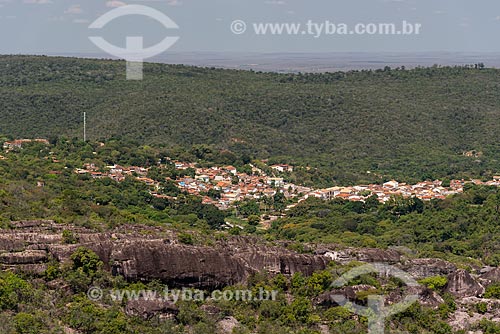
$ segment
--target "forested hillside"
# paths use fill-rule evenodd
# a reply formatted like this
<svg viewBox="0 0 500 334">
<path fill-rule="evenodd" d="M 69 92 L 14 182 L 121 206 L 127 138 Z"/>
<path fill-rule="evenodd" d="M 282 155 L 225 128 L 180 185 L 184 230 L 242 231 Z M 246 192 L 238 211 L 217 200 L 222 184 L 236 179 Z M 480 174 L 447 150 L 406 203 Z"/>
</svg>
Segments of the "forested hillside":
<svg viewBox="0 0 500 334">
<path fill-rule="evenodd" d="M 274 334 L 367 333 L 368 321 L 333 302 L 332 294 L 348 293 L 353 302 L 364 305 L 370 295 L 379 294 L 398 302 L 407 291 L 399 279 L 369 273 L 352 280 L 341 289 L 332 289 L 332 282 L 364 262 L 383 262 L 398 265 L 419 281 L 419 302 L 385 322 L 386 332 L 425 333 L 499 333 L 500 300 L 500 188 L 468 185 L 463 193 L 446 199 L 424 202 L 414 198 L 395 197 L 383 205 L 372 197 L 362 203 L 336 199 L 327 201 L 311 198 L 301 203 L 268 226 L 258 221 L 270 212 L 266 199 L 260 207 L 255 201 L 239 203 L 237 208 L 220 212 L 215 206 L 202 204 L 202 199 L 179 190 L 171 180 L 190 171 L 180 171 L 165 157 L 166 153 L 148 146 L 135 146 L 124 141 L 86 142 L 56 138 L 50 143 L 27 143 L 15 150 L 0 150 L 0 334 L 217 334 L 221 333 Z M 167 300 L 162 297 L 166 288 L 203 289 L 208 297 L 216 286 L 226 292 L 270 290 L 277 293 L 276 300 Z M 137 174 L 128 175 L 120 182 L 93 174 L 78 174 L 78 168 L 93 163 L 99 168 L 115 163 L 150 167 L 146 175 L 161 182 L 158 189 L 140 182 Z M 115 300 L 113 291 L 154 291 L 162 298 L 133 297 Z M 95 298 L 92 291 L 103 293 Z"/>
<path fill-rule="evenodd" d="M 500 171 L 500 71 L 492 69 L 454 68 L 431 68 L 302 75 L 262 73 L 153 64 L 145 65 L 145 81 L 125 81 L 125 63 L 116 61 L 20 56 L 1 56 L 0 61 L 0 134 L 16 137 L 52 137 L 57 135 L 82 136 L 83 112 L 88 112 L 88 137 L 92 140 L 121 137 L 144 144 L 193 146 L 201 144 L 247 156 L 320 167 L 317 179 L 324 184 L 366 182 L 392 178 L 409 181 L 448 177 L 488 177 Z"/>
</svg>

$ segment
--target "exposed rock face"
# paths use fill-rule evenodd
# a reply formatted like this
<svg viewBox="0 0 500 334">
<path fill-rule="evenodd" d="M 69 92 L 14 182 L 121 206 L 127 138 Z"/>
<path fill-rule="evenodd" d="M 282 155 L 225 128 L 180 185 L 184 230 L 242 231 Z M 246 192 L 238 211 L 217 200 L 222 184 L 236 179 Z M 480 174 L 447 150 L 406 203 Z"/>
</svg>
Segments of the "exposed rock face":
<svg viewBox="0 0 500 334">
<path fill-rule="evenodd" d="M 421 259 L 412 259 L 405 262 L 404 264 L 398 265 L 402 270 L 408 273 L 415 279 L 421 279 L 429 277 L 438 276 L 446 276 L 456 271 L 456 266 L 449 262 L 440 259 L 430 258 L 423 258 Z"/>
<path fill-rule="evenodd" d="M 281 273 L 289 275 L 299 272 L 309 275 L 315 271 L 325 269 L 328 261 L 324 258 L 298 254 L 282 249 L 270 247 L 249 247 L 243 243 L 236 248 L 203 247 L 165 244 L 163 241 L 155 240 L 148 241 L 137 241 L 114 244 L 110 257 L 113 259 L 113 271 L 129 279 L 158 279 L 164 281 L 173 286 L 204 288 L 215 289 L 243 282 L 253 273 L 265 270 L 274 273 Z"/>
<path fill-rule="evenodd" d="M 407 296 L 414 295 L 418 295 L 418 301 L 421 305 L 426 306 L 432 308 L 438 308 L 444 301 L 440 295 L 434 291 L 423 286 L 408 286 L 402 291 L 395 291 L 390 294 L 387 299 L 388 304 L 395 304 L 400 302 Z"/>
<path fill-rule="evenodd" d="M 475 324 L 484 319 L 498 323 L 500 322 L 500 300 L 490 299 L 485 299 L 474 297 L 467 297 L 457 301 L 457 310 L 450 316 L 449 323 L 453 328 L 455 330 L 469 330 L 472 324 Z M 481 303 L 486 305 L 486 313 L 478 313 L 477 306 Z"/>
<path fill-rule="evenodd" d="M 223 319 L 216 325 L 220 329 L 220 333 L 229 334 L 234 333 L 234 329 L 239 326 L 239 323 L 236 318 L 232 317 L 227 317 Z"/>
<path fill-rule="evenodd" d="M 130 231 L 111 233 L 97 233 L 83 229 L 71 228 L 72 232 L 77 236 L 78 244 L 63 244 L 62 231 L 69 228 L 49 221 L 12 222 L 17 229 L 0 231 L 0 265 L 1 269 L 24 270 L 33 273 L 42 273 L 45 269 L 45 264 L 51 257 L 61 262 L 68 261 L 72 253 L 79 247 L 85 247 L 94 251 L 105 264 L 105 268 L 130 280 L 149 280 L 158 279 L 174 287 L 191 287 L 207 289 L 215 289 L 238 283 L 244 283 L 251 274 L 262 271 L 291 275 L 297 272 L 309 275 L 316 271 L 325 269 L 329 261 L 327 257 L 300 254 L 287 250 L 286 248 L 259 243 L 256 239 L 241 237 L 219 242 L 213 246 L 190 246 L 178 244 L 170 231 L 153 228 L 138 228 L 130 227 Z"/>
<path fill-rule="evenodd" d="M 372 263 L 376 262 L 381 263 L 395 264 L 401 261 L 401 253 L 395 250 L 387 250 L 368 248 L 363 249 L 348 249 L 333 251 L 334 250 L 322 249 L 317 251 L 316 254 L 325 256 L 331 260 L 339 263 L 346 264 L 352 261 L 368 262 Z"/>
<path fill-rule="evenodd" d="M 11 221 L 10 225 L 14 228 L 19 229 L 31 228 L 38 227 L 43 227 L 52 226 L 56 224 L 55 221 L 51 220 L 24 220 L 20 221 Z"/>
<path fill-rule="evenodd" d="M 353 252 L 355 254 L 358 261 L 367 262 L 380 262 L 393 264 L 397 263 L 401 261 L 401 253 L 395 250 L 385 250 L 370 248 L 360 249 Z"/>
<path fill-rule="evenodd" d="M 435 308 L 439 307 L 445 301 L 437 293 L 423 286 L 407 286 L 402 290 L 392 291 L 385 299 L 386 305 L 392 305 L 403 301 L 406 296 L 414 295 L 418 295 L 418 302 L 423 305 L 428 307 Z M 342 295 L 347 299 L 351 301 L 357 301 L 359 292 L 364 291 L 376 290 L 375 287 L 368 285 L 357 285 L 355 286 L 347 286 L 340 289 L 336 289 L 321 295 L 315 300 L 316 304 L 329 307 L 338 305 L 333 297 L 335 295 Z"/>
<path fill-rule="evenodd" d="M 125 313 L 130 316 L 137 316 L 141 317 L 145 319 L 150 319 L 155 316 L 159 314 L 166 315 L 166 316 L 173 315 L 177 315 L 179 312 L 178 307 L 173 303 L 168 301 L 150 300 L 146 300 L 143 299 L 139 300 L 131 300 L 127 302 L 125 309 Z"/>
<path fill-rule="evenodd" d="M 331 290 L 331 291 L 322 294 L 314 301 L 318 305 L 329 307 L 334 306 L 338 306 L 338 305 L 334 297 L 335 295 L 343 296 L 347 299 L 351 301 L 356 301 L 358 298 L 358 293 L 364 291 L 376 290 L 375 286 L 367 285 L 357 285 L 353 286 L 347 286 L 340 288 Z"/>
<path fill-rule="evenodd" d="M 47 252 L 43 250 L 26 250 L 21 252 L 7 253 L 0 254 L 0 263 L 3 264 L 13 265 L 26 264 L 33 264 L 42 263 L 47 261 Z"/>
<path fill-rule="evenodd" d="M 5 271 L 10 271 L 21 274 L 42 275 L 47 269 L 47 264 L 45 263 L 42 263 L 38 264 L 31 264 L 9 265 L 0 265 L 0 270 Z"/>
<path fill-rule="evenodd" d="M 244 264 L 228 254 L 221 253 L 215 249 L 200 247 L 173 245 L 167 245 L 160 241 L 137 241 L 114 246 L 112 256 L 114 261 L 113 268 L 114 273 L 122 275 L 128 279 L 159 279 L 173 286 L 218 288 L 244 281 L 251 272 Z"/>
<path fill-rule="evenodd" d="M 500 268 L 493 268 L 493 269 L 486 272 L 480 276 L 481 281 L 484 282 L 483 285 L 487 286 L 494 283 L 500 282 Z"/>
<path fill-rule="evenodd" d="M 485 291 L 484 287 L 473 278 L 466 270 L 460 269 L 453 273 L 448 276 L 448 282 L 445 291 L 450 293 L 459 298 L 471 297 L 476 296 L 481 296 Z"/>
</svg>

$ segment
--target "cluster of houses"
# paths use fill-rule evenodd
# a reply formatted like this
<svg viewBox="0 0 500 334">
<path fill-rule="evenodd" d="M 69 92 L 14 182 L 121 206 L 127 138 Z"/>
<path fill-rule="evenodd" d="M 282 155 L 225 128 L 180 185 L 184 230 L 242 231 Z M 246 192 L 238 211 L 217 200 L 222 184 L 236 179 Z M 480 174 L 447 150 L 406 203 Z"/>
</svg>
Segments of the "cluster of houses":
<svg viewBox="0 0 500 334">
<path fill-rule="evenodd" d="M 387 201 L 392 197 L 396 196 L 411 197 L 417 197 L 423 200 L 440 199 L 445 199 L 447 196 L 463 192 L 463 185 L 467 182 L 463 180 L 454 180 L 450 183 L 450 187 L 446 187 L 442 186 L 442 181 L 427 181 L 418 183 L 413 185 L 402 183 L 392 180 L 381 185 L 373 184 L 348 187 L 335 187 L 324 189 L 316 190 L 307 195 L 327 200 L 335 198 L 340 198 L 351 201 L 363 201 L 371 196 L 376 195 L 378 200 L 383 203 Z"/>
<path fill-rule="evenodd" d="M 492 181 L 485 182 L 478 180 L 452 180 L 449 185 L 444 186 L 442 181 L 426 181 L 415 184 L 400 183 L 394 180 L 381 184 L 374 184 L 343 187 L 334 187 L 323 189 L 314 189 L 293 184 L 284 180 L 282 173 L 293 171 L 293 167 L 288 165 L 275 165 L 269 167 L 275 175 L 268 175 L 262 170 L 252 165 L 252 175 L 240 172 L 233 166 L 199 168 L 196 164 L 177 161 L 172 161 L 176 169 L 181 170 L 194 169 L 194 176 L 185 176 L 172 180 L 180 190 L 195 196 L 201 196 L 204 204 L 212 204 L 223 210 L 233 207 L 235 202 L 246 200 L 261 200 L 281 193 L 288 199 L 293 199 L 298 203 L 312 197 L 327 200 L 338 198 L 350 201 L 364 201 L 368 198 L 375 195 L 380 203 L 385 203 L 393 196 L 417 197 L 423 200 L 442 199 L 454 194 L 462 193 L 465 184 L 470 183 L 487 185 L 500 187 L 500 176 L 495 176 Z M 96 164 L 89 163 L 84 165 L 83 169 L 76 169 L 76 174 L 90 174 L 92 178 L 99 178 L 108 177 L 119 182 L 124 180 L 127 175 L 136 177 L 140 181 L 151 186 L 151 193 L 157 197 L 168 197 L 161 194 L 159 183 L 147 177 L 148 169 L 136 166 L 126 167 L 116 165 L 107 167 L 105 172 L 100 171 Z M 296 204 L 292 204 L 289 208 L 294 207 Z"/>
<path fill-rule="evenodd" d="M 105 171 L 101 171 L 94 163 L 87 163 L 81 168 L 77 168 L 74 172 L 81 175 L 84 174 L 89 174 L 92 178 L 96 179 L 105 178 L 110 178 L 117 182 L 121 182 L 125 180 L 126 176 L 130 176 L 135 177 L 140 181 L 145 183 L 150 186 L 154 186 L 157 190 L 159 187 L 159 183 L 147 177 L 148 171 L 150 169 L 146 168 L 137 166 L 132 166 L 126 167 L 118 165 L 106 166 Z"/>
<path fill-rule="evenodd" d="M 323 189 L 314 189 L 300 186 L 286 182 L 282 177 L 268 176 L 258 168 L 252 167 L 253 175 L 237 172 L 236 168 L 230 166 L 226 167 L 197 168 L 195 178 L 187 177 L 176 180 L 179 188 L 193 195 L 202 195 L 213 189 L 221 193 L 220 199 L 214 199 L 207 196 L 203 196 L 203 201 L 208 204 L 213 204 L 223 209 L 230 207 L 232 203 L 246 199 L 254 199 L 258 200 L 267 197 L 273 196 L 278 192 L 283 193 L 287 199 L 296 198 L 298 203 L 312 197 L 328 200 L 339 198 L 350 201 L 364 201 L 369 197 L 375 195 L 380 203 L 385 203 L 393 196 L 416 197 L 424 200 L 439 199 L 444 199 L 450 195 L 462 193 L 465 184 L 472 183 L 479 185 L 500 186 L 500 176 L 495 176 L 492 180 L 485 182 L 478 180 L 451 180 L 449 186 L 444 186 L 442 181 L 426 181 L 415 184 L 400 183 L 394 180 L 385 183 L 381 185 L 377 184 L 362 185 L 346 187 L 334 187 Z M 290 165 L 279 169 L 274 166 L 270 167 L 280 173 L 294 170 Z"/>
<path fill-rule="evenodd" d="M 229 209 L 235 202 L 247 199 L 259 200 L 266 197 L 273 197 L 276 193 L 281 192 L 288 198 L 293 198 L 297 197 L 302 193 L 307 193 L 311 191 L 311 188 L 301 187 L 284 181 L 283 177 L 269 176 L 263 171 L 255 166 L 251 165 L 252 171 L 251 175 L 238 172 L 236 168 L 232 166 L 204 168 L 195 168 L 195 176 L 179 178 L 175 182 L 181 190 L 193 195 L 203 196 L 202 203 L 215 205 L 221 209 Z M 293 171 L 293 167 L 286 165 L 269 166 L 274 170 L 280 173 Z M 193 168 L 193 166 L 186 166 L 184 163 L 174 162 L 177 169 Z M 214 198 L 206 195 L 212 190 L 220 196 Z"/>
<path fill-rule="evenodd" d="M 370 197 L 375 195 L 379 202 L 384 203 L 394 196 L 415 197 L 425 200 L 442 199 L 454 194 L 462 193 L 465 185 L 471 183 L 478 185 L 500 186 L 500 176 L 494 176 L 492 180 L 485 182 L 478 180 L 453 180 L 444 186 L 442 181 L 427 181 L 414 184 L 400 183 L 394 180 L 381 184 L 374 184 L 343 187 L 334 187 L 323 189 L 316 189 L 300 186 L 286 181 L 284 177 L 288 173 L 293 172 L 294 167 L 286 164 L 270 165 L 268 170 L 272 175 L 255 166 L 251 165 L 251 174 L 239 172 L 234 166 L 199 168 L 197 164 L 171 160 L 167 158 L 178 170 L 194 170 L 194 176 L 179 177 L 173 181 L 180 190 L 190 194 L 202 197 L 203 203 L 215 205 L 224 210 L 232 207 L 236 201 L 248 200 L 260 200 L 274 196 L 278 193 L 282 194 L 288 199 L 293 199 L 296 204 L 312 197 L 327 200 L 338 198 L 350 201 L 364 201 Z M 151 194 L 157 197 L 168 197 L 161 194 L 161 187 L 159 182 L 147 177 L 149 169 L 138 166 L 124 166 L 114 165 L 101 169 L 93 163 L 86 163 L 83 167 L 75 170 L 76 174 L 87 174 L 96 179 L 101 178 L 109 178 L 119 182 L 124 181 L 127 176 L 133 177 L 151 187 Z M 35 142 L 49 144 L 46 139 L 19 139 L 3 143 L 3 147 L 6 152 L 17 149 L 21 149 L 24 144 Z M 52 161 L 59 162 L 53 155 Z M 289 208 L 297 205 L 292 203 Z M 6 159 L 3 155 L 0 160 Z"/>
<path fill-rule="evenodd" d="M 3 149 L 7 152 L 11 151 L 15 149 L 21 149 L 24 144 L 36 142 L 37 143 L 42 143 L 46 145 L 49 145 L 49 141 L 46 139 L 16 139 L 16 140 L 4 142 L 3 147 Z"/>
</svg>

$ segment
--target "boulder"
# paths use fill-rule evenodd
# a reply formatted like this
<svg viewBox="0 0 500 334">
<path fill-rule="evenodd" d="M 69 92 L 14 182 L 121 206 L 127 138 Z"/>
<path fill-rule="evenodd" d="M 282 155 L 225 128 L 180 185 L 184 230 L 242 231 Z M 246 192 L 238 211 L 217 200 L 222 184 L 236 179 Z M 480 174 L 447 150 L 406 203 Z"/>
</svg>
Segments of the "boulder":
<svg viewBox="0 0 500 334">
<path fill-rule="evenodd" d="M 484 287 L 473 278 L 466 270 L 460 269 L 453 273 L 448 276 L 448 282 L 445 288 L 445 291 L 450 293 L 456 297 L 461 298 L 477 296 L 481 296 L 485 291 Z"/>
<path fill-rule="evenodd" d="M 491 284 L 500 282 L 500 268 L 495 268 L 493 269 L 488 271 L 484 273 L 480 276 L 481 281 L 487 286 Z"/>
<path fill-rule="evenodd" d="M 435 309 L 439 307 L 439 305 L 443 304 L 444 302 L 443 298 L 436 292 L 424 286 L 406 286 L 402 291 L 398 290 L 390 293 L 386 300 L 388 304 L 395 304 L 400 302 L 407 296 L 414 295 L 418 295 L 418 301 L 421 305 Z"/>
<path fill-rule="evenodd" d="M 397 263 L 401 261 L 401 253 L 395 250 L 391 249 L 385 250 L 373 248 L 361 248 L 363 249 L 358 249 L 351 252 L 352 255 L 354 255 L 355 259 L 359 261 L 366 262 L 389 263 L 393 264 Z"/>
<path fill-rule="evenodd" d="M 335 296 L 344 296 L 347 300 L 354 301 L 358 300 L 358 293 L 364 291 L 376 290 L 375 286 L 367 285 L 356 285 L 352 286 L 347 286 L 329 291 L 322 294 L 315 299 L 314 304 L 326 307 L 339 306 L 336 301 Z"/>
<path fill-rule="evenodd" d="M 417 280 L 429 277 L 438 276 L 446 276 L 456 271 L 456 266 L 451 263 L 441 259 L 431 258 L 424 258 L 420 259 L 413 259 L 409 260 L 402 264 L 398 265 L 399 268 L 404 271 L 411 275 L 413 278 Z"/>
<path fill-rule="evenodd" d="M 239 326 L 239 323 L 237 319 L 231 316 L 230 317 L 226 317 L 220 321 L 218 322 L 217 326 L 221 334 L 230 334 L 234 333 L 234 329 Z"/>
<path fill-rule="evenodd" d="M 130 316 L 137 316 L 141 317 L 145 319 L 150 319 L 155 316 L 160 315 L 177 315 L 179 312 L 178 308 L 173 302 L 157 300 L 148 300 L 141 299 L 137 300 L 131 300 L 127 301 L 125 308 L 125 313 Z"/>
<path fill-rule="evenodd" d="M 26 251 L 11 253 L 4 253 L 0 254 L 0 263 L 3 264 L 14 265 L 33 264 L 42 263 L 48 261 L 47 252 L 43 250 L 24 250 Z"/>
</svg>

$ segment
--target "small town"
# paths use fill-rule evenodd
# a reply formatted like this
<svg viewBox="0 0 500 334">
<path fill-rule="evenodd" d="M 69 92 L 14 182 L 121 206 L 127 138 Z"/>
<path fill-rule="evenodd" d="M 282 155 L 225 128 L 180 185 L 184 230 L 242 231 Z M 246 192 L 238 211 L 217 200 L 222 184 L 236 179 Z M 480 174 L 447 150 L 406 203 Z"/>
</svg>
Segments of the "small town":
<svg viewBox="0 0 500 334">
<path fill-rule="evenodd" d="M 294 201 L 286 209 L 291 209 L 301 202 L 311 197 L 327 200 L 338 198 L 350 201 L 364 201 L 373 195 L 377 196 L 379 202 L 384 203 L 394 196 L 415 197 L 428 202 L 433 199 L 444 199 L 448 196 L 463 192 L 464 185 L 468 183 L 500 187 L 500 176 L 494 176 L 492 180 L 485 182 L 476 179 L 470 180 L 451 180 L 449 186 L 444 186 L 441 180 L 419 182 L 415 184 L 400 183 L 394 180 L 380 184 L 375 184 L 317 189 L 302 186 L 284 181 L 286 174 L 293 172 L 294 167 L 286 164 L 269 166 L 273 172 L 273 175 L 268 175 L 260 169 L 252 165 L 252 175 L 240 172 L 233 166 L 198 168 L 196 164 L 177 161 L 172 161 L 177 170 L 194 169 L 195 177 L 184 177 L 173 180 L 179 189 L 191 195 L 201 196 L 204 204 L 213 204 L 223 211 L 233 207 L 235 203 L 246 200 L 260 200 L 266 197 L 272 197 L 281 192 L 286 198 Z M 136 175 L 136 179 L 152 187 L 151 193 L 157 197 L 169 197 L 160 194 L 160 184 L 147 177 L 148 169 L 143 167 L 133 166 L 129 167 L 117 166 L 107 166 L 107 172 L 98 171 L 94 164 L 87 164 L 81 169 L 74 171 L 79 174 L 89 174 L 94 178 L 108 177 L 119 182 L 124 180 L 127 175 Z M 211 189 L 220 192 L 220 198 L 215 199 L 206 195 Z"/>
<path fill-rule="evenodd" d="M 181 191 L 191 195 L 202 197 L 202 204 L 212 204 L 222 210 L 226 210 L 234 207 L 235 203 L 247 200 L 259 200 L 272 197 L 280 193 L 293 203 L 287 206 L 287 211 L 310 197 L 328 200 L 338 198 L 349 201 L 363 202 L 370 197 L 376 195 L 379 202 L 384 203 L 394 196 L 415 197 L 428 202 L 433 199 L 444 199 L 451 195 L 462 193 L 466 184 L 493 186 L 500 187 L 500 175 L 496 176 L 491 180 L 485 182 L 477 179 L 467 180 L 451 180 L 447 186 L 441 180 L 425 181 L 414 184 L 401 183 L 395 180 L 388 181 L 382 184 L 373 184 L 342 187 L 338 186 L 322 189 L 317 189 L 294 184 L 286 181 L 286 176 L 294 171 L 295 167 L 287 164 L 270 165 L 268 169 L 272 171 L 271 175 L 254 165 L 250 165 L 252 174 L 243 173 L 233 166 L 229 166 L 202 168 L 195 163 L 179 161 L 166 157 L 166 161 L 174 166 L 176 170 L 183 171 L 190 170 L 194 171 L 194 177 L 188 176 L 178 178 L 174 180 L 166 178 L 166 181 L 173 181 Z M 149 186 L 151 195 L 160 198 L 170 198 L 162 194 L 160 182 L 154 180 L 148 177 L 149 168 L 138 166 L 129 166 L 111 165 L 101 169 L 94 163 L 87 163 L 81 168 L 76 168 L 74 172 L 81 175 L 88 174 L 94 179 L 109 178 L 117 182 L 123 182 L 127 176 L 133 177 Z M 22 148 L 23 144 L 34 142 L 50 145 L 46 139 L 18 139 L 3 143 L 3 148 L 7 153 L 13 150 Z M 214 191 L 221 195 L 216 198 L 208 196 L 209 191 Z M 59 162 L 56 157 L 52 157 L 53 162 Z M 158 168 L 167 167 L 159 163 Z M 0 159 L 7 159 L 1 155 Z"/>
</svg>

